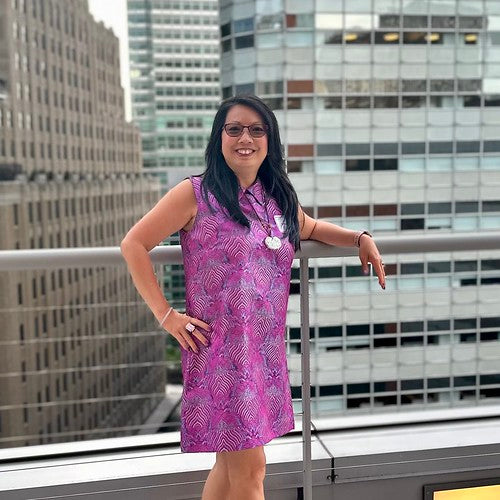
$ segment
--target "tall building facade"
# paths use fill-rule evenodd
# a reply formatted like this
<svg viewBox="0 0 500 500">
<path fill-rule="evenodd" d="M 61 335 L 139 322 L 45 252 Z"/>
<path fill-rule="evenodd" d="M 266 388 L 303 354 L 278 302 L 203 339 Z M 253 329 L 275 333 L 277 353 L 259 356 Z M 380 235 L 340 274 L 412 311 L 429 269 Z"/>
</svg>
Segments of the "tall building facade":
<svg viewBox="0 0 500 500">
<path fill-rule="evenodd" d="M 353 229 L 369 229 L 375 236 L 430 234 L 461 231 L 481 232 L 500 229 L 500 3 L 494 0 L 449 1 L 415 0 L 318 0 L 311 2 L 292 0 L 220 0 L 221 84 L 223 97 L 246 92 L 259 94 L 276 112 L 286 153 L 288 173 L 308 214 Z M 389 411 L 406 407 L 425 408 L 487 404 L 500 397 L 500 251 L 384 255 L 388 287 L 382 292 L 376 279 L 362 276 L 359 258 L 311 260 L 311 391 L 313 412 L 320 415 L 350 412 Z M 294 270 L 288 320 L 292 392 L 299 397 L 300 385 L 298 268 Z"/>
<path fill-rule="evenodd" d="M 132 107 L 133 120 L 141 130 L 143 149 L 143 162 L 145 170 L 159 176 L 166 190 L 191 173 L 198 173 L 204 169 L 204 150 L 209 136 L 214 115 L 220 99 L 219 72 L 219 44 L 217 0 L 127 0 Z"/>
<path fill-rule="evenodd" d="M 96 22 L 89 13 L 86 0 L 0 0 L 0 250 L 74 247 L 117 246 L 128 230 L 160 197 L 158 180 L 142 176 L 140 137 L 138 130 L 124 119 L 123 90 L 120 83 L 118 40 L 111 30 Z M 0 283 L 0 321 L 2 328 L 0 355 L 0 447 L 8 447 L 87 439 L 134 433 L 134 426 L 144 422 L 161 400 L 157 395 L 164 395 L 165 373 L 161 366 L 145 367 L 144 363 L 164 360 L 164 340 L 161 336 L 136 334 L 153 330 L 154 317 L 146 307 L 129 305 L 140 300 L 125 266 L 119 268 L 82 266 L 77 268 L 2 272 Z"/>
<path fill-rule="evenodd" d="M 188 176 L 204 171 L 204 152 L 211 130 L 213 119 L 220 100 L 219 63 L 219 37 L 217 0 L 127 0 L 132 113 L 133 121 L 141 130 L 144 170 L 160 179 L 163 193 Z M 184 279 L 182 265 L 167 265 L 163 270 L 165 294 L 175 307 L 184 307 Z M 180 244 L 177 232 L 167 240 L 165 244 Z"/>
</svg>

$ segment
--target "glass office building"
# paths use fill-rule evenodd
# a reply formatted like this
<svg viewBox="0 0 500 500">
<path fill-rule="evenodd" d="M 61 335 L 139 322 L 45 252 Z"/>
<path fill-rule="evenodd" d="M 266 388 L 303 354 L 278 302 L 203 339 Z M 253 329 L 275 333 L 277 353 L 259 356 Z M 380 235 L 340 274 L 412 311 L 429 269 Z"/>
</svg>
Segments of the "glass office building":
<svg viewBox="0 0 500 500">
<path fill-rule="evenodd" d="M 204 150 L 211 128 L 212 122 L 220 97 L 219 74 L 219 46 L 217 0 L 196 1 L 150 0 L 128 0 L 128 26 L 133 120 L 141 130 L 143 150 L 143 161 L 145 169 L 161 177 L 165 190 L 171 187 L 190 173 L 198 173 L 204 168 Z"/>
<path fill-rule="evenodd" d="M 285 148 L 288 171 L 304 208 L 310 215 L 353 229 L 369 229 L 376 236 L 500 230 L 500 2 L 493 0 L 442 1 L 372 0 L 270 0 L 240 1 L 220 0 L 221 84 L 223 97 L 248 92 L 262 96 L 276 112 Z M 388 287 L 382 292 L 376 279 L 362 276 L 359 258 L 314 259 L 311 271 L 311 390 L 313 414 L 383 411 L 404 407 L 440 407 L 487 404 L 500 397 L 500 251 L 384 255 Z M 294 270 L 289 312 L 290 375 L 294 396 L 300 396 L 299 314 L 298 273 Z"/>
</svg>

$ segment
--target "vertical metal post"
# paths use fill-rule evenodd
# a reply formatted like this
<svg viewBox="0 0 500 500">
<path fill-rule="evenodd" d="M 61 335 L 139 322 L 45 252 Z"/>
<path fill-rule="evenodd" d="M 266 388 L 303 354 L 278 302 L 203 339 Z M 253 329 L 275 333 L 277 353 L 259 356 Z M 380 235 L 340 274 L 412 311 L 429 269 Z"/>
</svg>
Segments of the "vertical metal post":
<svg viewBox="0 0 500 500">
<path fill-rule="evenodd" d="M 302 380 L 302 424 L 303 446 L 303 500 L 312 500 L 311 440 L 311 413 L 310 390 L 310 345 L 309 322 L 309 271 L 308 258 L 300 258 L 300 305 L 301 327 L 301 358 Z"/>
</svg>

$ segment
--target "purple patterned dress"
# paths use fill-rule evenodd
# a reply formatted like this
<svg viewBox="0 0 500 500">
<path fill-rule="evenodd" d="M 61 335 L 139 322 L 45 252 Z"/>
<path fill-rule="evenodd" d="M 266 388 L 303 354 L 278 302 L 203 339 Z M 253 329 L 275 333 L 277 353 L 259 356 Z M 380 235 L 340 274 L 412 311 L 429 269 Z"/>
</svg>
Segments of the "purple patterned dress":
<svg viewBox="0 0 500 500">
<path fill-rule="evenodd" d="M 186 285 L 186 313 L 210 324 L 212 331 L 199 330 L 209 341 L 207 348 L 196 337 L 191 336 L 199 349 L 198 353 L 180 348 L 184 383 L 181 404 L 181 452 L 205 452 L 234 451 L 261 446 L 295 428 L 286 354 L 285 327 L 291 267 L 295 252 L 292 244 L 282 235 L 281 211 L 273 198 L 268 200 L 267 207 L 273 236 L 279 236 L 283 245 L 277 251 L 267 248 L 263 241 L 267 235 L 255 215 L 250 202 L 262 219 L 266 220 L 264 205 L 264 189 L 259 178 L 247 189 L 247 195 L 240 187 L 239 198 L 241 209 L 251 223 L 250 230 L 232 220 L 210 192 L 209 201 L 216 210 L 213 215 L 201 195 L 201 176 L 190 176 L 198 206 L 194 224 L 188 232 L 180 229 L 180 242 L 182 247 Z"/>
</svg>

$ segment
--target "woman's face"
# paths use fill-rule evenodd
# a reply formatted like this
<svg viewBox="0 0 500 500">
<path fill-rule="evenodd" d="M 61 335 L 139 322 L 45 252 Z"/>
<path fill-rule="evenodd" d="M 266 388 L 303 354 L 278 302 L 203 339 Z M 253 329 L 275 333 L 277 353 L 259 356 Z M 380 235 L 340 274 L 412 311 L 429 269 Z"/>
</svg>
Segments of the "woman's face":
<svg viewBox="0 0 500 500">
<path fill-rule="evenodd" d="M 248 128 L 244 128 L 242 134 L 236 137 L 229 136 L 223 128 L 222 133 L 222 152 L 228 166 L 234 171 L 237 176 L 254 176 L 267 155 L 268 143 L 267 133 L 262 137 L 255 138 L 250 135 Z M 246 126 L 257 124 L 266 125 L 262 118 L 256 111 L 249 107 L 237 104 L 231 107 L 228 112 L 226 117 L 225 124 L 236 123 Z"/>
</svg>

